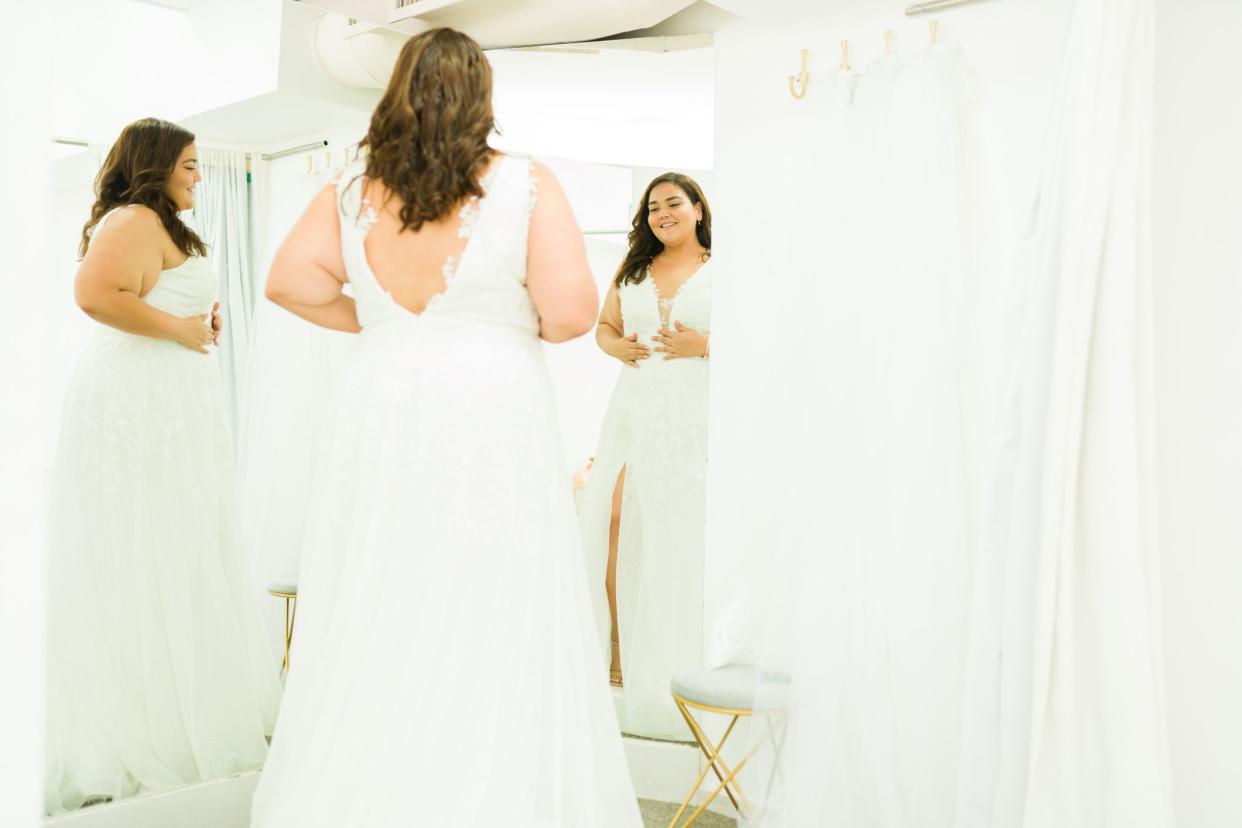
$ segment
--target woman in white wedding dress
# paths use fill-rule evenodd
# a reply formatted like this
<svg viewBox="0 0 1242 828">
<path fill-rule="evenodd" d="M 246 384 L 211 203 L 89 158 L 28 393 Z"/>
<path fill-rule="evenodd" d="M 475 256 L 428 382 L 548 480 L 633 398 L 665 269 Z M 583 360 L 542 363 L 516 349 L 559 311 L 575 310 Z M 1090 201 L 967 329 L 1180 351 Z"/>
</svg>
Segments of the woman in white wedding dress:
<svg viewBox="0 0 1242 828">
<path fill-rule="evenodd" d="M 174 124 L 147 118 L 124 128 L 96 180 L 97 198 L 82 239 L 83 260 L 75 280 L 75 301 L 101 326 L 77 364 L 67 392 L 52 482 L 47 637 L 47 757 L 44 807 L 49 813 L 257 769 L 264 761 L 280 691 L 278 675 L 248 590 L 247 568 L 234 534 L 232 444 L 228 433 L 210 325 L 217 281 L 205 257 L 205 245 L 177 214 L 192 207 L 198 175 L 194 135 Z"/>
<path fill-rule="evenodd" d="M 365 155 L 315 198 L 276 256 L 267 287 L 267 296 L 317 325 L 360 334 L 344 369 L 318 458 L 301 565 L 298 635 L 273 747 L 253 802 L 255 828 L 383 828 L 406 825 L 632 828 L 641 824 L 600 662 L 550 385 L 540 341 L 563 342 L 590 330 L 598 300 L 582 240 L 563 192 L 546 167 L 492 151 L 491 67 L 475 41 L 450 29 L 434 29 L 406 42 L 362 145 Z"/>
<path fill-rule="evenodd" d="M 692 736 L 670 697 L 672 673 L 702 666 L 702 632 L 708 369 L 711 285 L 711 213 L 700 186 L 685 175 L 666 173 L 649 183 L 633 221 L 628 251 L 604 303 L 595 337 L 602 350 L 631 369 L 622 371 L 606 413 L 589 484 L 582 502 L 580 522 L 603 646 L 611 653 L 610 673 L 613 684 L 624 686 L 626 732 L 657 738 L 689 740 Z"/>
</svg>

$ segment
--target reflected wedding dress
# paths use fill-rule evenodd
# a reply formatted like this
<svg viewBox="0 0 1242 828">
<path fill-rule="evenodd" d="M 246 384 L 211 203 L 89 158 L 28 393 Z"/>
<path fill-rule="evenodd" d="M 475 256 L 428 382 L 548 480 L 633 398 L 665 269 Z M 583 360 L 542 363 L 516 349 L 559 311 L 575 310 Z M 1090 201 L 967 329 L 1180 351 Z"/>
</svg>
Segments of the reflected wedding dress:
<svg viewBox="0 0 1242 828">
<path fill-rule="evenodd" d="M 271 754 L 256 793 L 251 825 L 272 828 L 513 825 L 524 828 L 635 827 L 641 825 L 595 636 L 552 392 L 538 336 L 539 320 L 525 285 L 527 230 L 535 193 L 528 160 L 502 156 L 483 183 L 485 194 L 461 211 L 465 250 L 446 265 L 447 288 L 418 316 L 403 308 L 379 285 L 367 262 L 363 241 L 375 215 L 360 199 L 362 164 L 348 166 L 337 183 L 342 252 L 363 332 L 343 371 L 317 468 L 301 566 L 299 617 L 291 668 Z"/>
<path fill-rule="evenodd" d="M 260 625 L 248 569 L 233 527 L 233 445 L 227 430 L 217 355 L 203 355 L 170 341 L 133 335 L 102 325 L 76 366 L 67 391 L 59 446 L 53 473 L 49 539 L 47 654 L 47 755 L 44 808 L 50 813 L 78 808 L 91 799 L 119 798 L 232 775 L 262 766 L 280 692 L 277 667 Z M 218 283 L 205 257 L 194 256 L 164 272 L 143 300 L 149 305 L 183 318 L 210 310 Z"/>
<path fill-rule="evenodd" d="M 673 673 L 702 666 L 705 488 L 707 438 L 708 360 L 689 358 L 666 360 L 653 351 L 650 358 L 622 370 L 603 423 L 596 458 L 580 512 L 580 523 L 595 603 L 596 622 L 605 655 L 610 652 L 610 615 L 604 586 L 613 493 L 619 473 L 625 468 L 617 562 L 617 596 L 626 732 L 649 737 L 690 741 L 693 737 L 669 695 Z M 710 260 L 689 277 L 671 299 L 662 299 L 650 275 L 638 283 L 619 288 L 624 333 L 653 348 L 660 326 L 678 321 L 699 333 L 709 333 L 712 265 Z"/>
</svg>

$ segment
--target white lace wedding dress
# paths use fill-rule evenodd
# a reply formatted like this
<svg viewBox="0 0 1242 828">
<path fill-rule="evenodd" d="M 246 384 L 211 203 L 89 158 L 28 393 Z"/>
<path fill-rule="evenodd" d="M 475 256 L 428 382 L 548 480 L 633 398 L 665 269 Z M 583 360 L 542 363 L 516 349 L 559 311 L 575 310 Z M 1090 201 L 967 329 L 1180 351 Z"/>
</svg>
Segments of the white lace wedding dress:
<svg viewBox="0 0 1242 828">
<path fill-rule="evenodd" d="M 605 655 L 610 653 L 610 615 L 604 586 L 613 493 L 620 471 L 625 470 L 617 565 L 618 625 L 624 687 L 624 728 L 629 733 L 663 739 L 692 740 L 692 735 L 670 697 L 670 682 L 674 672 L 702 667 L 705 491 L 707 444 L 708 360 L 694 358 L 667 360 L 655 352 L 637 368 L 623 368 L 607 410 L 589 483 L 580 510 L 580 524 L 595 604 L 596 624 Z M 677 321 L 704 334 L 710 332 L 711 262 L 705 263 L 684 283 L 670 301 L 661 299 L 651 277 L 619 288 L 624 332 L 654 348 L 659 326 Z"/>
<path fill-rule="evenodd" d="M 174 343 L 101 327 L 77 364 L 68 387 L 52 484 L 48 558 L 46 811 L 73 810 L 93 798 L 119 798 L 227 776 L 262 766 L 280 693 L 277 667 L 260 626 L 250 575 L 233 527 L 233 445 L 227 429 L 216 352 L 204 356 Z M 163 271 L 144 302 L 174 315 L 187 316 L 210 310 L 218 283 L 205 257 L 192 257 L 180 266 Z"/>
<path fill-rule="evenodd" d="M 360 201 L 361 165 L 348 166 L 337 184 L 342 251 L 362 330 L 343 375 L 320 454 L 301 564 L 299 614 L 292 663 L 272 751 L 255 797 L 251 825 L 264 828 L 513 825 L 567 828 L 641 825 L 594 632 L 551 387 L 538 336 L 539 320 L 525 286 L 527 232 L 534 195 L 528 160 L 504 156 L 483 183 L 486 195 L 463 209 L 464 253 L 446 266 L 447 288 L 418 316 L 400 306 L 378 283 L 366 260 L 363 242 L 374 215 Z"/>
</svg>

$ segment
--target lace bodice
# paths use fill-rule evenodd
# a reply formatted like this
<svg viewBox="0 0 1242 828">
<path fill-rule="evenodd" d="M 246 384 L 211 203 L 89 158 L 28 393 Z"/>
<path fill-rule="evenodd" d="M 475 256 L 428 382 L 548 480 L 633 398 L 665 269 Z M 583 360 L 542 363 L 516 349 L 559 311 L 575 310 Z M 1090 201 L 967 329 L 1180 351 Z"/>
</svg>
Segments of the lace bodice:
<svg viewBox="0 0 1242 828">
<path fill-rule="evenodd" d="M 703 265 L 685 281 L 672 297 L 661 298 L 654 281 L 649 275 L 640 283 L 623 285 L 619 290 L 622 320 L 626 336 L 636 332 L 639 340 L 653 347 L 659 344 L 652 339 L 662 325 L 680 321 L 684 326 L 705 334 L 710 333 L 711 279 L 711 261 Z M 645 362 L 655 364 L 663 361 L 654 358 Z"/>
<path fill-rule="evenodd" d="M 401 306 L 379 283 L 366 260 L 364 238 L 377 217 L 362 195 L 364 163 L 361 159 L 346 167 L 338 179 L 337 200 L 341 226 L 342 251 L 348 278 L 353 290 L 359 323 L 364 330 L 388 323 L 432 316 L 441 319 L 461 319 L 519 328 L 537 335 L 540 322 L 526 287 L 526 249 L 530 213 L 536 197 L 529 158 L 504 155 L 482 182 L 484 197 L 471 199 L 462 209 L 459 234 L 468 240 L 459 258 L 450 256 L 444 264 L 446 290 L 432 299 L 419 315 Z"/>
</svg>

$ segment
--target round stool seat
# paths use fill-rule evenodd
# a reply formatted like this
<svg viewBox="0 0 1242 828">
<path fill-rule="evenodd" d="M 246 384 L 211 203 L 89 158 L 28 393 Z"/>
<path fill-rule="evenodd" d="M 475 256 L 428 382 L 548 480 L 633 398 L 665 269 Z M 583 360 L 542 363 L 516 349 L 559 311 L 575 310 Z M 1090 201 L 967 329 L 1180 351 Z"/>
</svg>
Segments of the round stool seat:
<svg viewBox="0 0 1242 828">
<path fill-rule="evenodd" d="M 715 669 L 699 669 L 675 674 L 671 682 L 672 693 L 689 703 L 705 707 L 733 710 L 753 710 L 761 680 L 759 671 L 751 664 L 731 664 Z M 785 704 L 789 680 L 786 675 L 779 673 L 764 673 L 762 677 L 763 691 L 761 702 L 764 707 L 779 707 Z"/>
<path fill-rule="evenodd" d="M 298 589 L 296 582 L 286 581 L 275 581 L 270 583 L 268 588 L 269 594 L 282 597 L 289 596 L 297 597 Z"/>
</svg>

